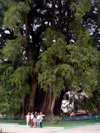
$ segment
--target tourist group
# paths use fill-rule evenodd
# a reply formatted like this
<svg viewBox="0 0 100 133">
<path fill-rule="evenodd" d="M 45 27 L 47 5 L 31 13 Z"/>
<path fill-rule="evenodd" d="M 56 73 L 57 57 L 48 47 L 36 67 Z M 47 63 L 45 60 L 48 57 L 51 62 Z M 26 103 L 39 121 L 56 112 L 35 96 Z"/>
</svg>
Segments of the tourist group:
<svg viewBox="0 0 100 133">
<path fill-rule="evenodd" d="M 26 126 L 28 127 L 30 121 L 31 127 L 35 127 L 34 128 L 36 127 L 36 123 L 38 128 L 42 128 L 42 124 L 43 116 L 45 116 L 45 115 L 41 113 L 43 112 L 38 113 L 35 111 L 34 115 L 32 112 L 31 115 L 28 111 L 28 114 L 26 116 Z M 34 126 L 33 125 L 34 122 Z"/>
</svg>

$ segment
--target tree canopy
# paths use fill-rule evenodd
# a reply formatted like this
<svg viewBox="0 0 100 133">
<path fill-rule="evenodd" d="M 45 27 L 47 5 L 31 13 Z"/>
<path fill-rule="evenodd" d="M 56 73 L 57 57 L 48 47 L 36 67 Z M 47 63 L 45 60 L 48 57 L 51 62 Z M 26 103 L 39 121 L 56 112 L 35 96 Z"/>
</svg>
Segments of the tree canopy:
<svg viewBox="0 0 100 133">
<path fill-rule="evenodd" d="M 94 0 L 55 0 L 12 0 L 0 0 L 0 13 L 3 13 L 0 17 L 0 30 L 2 31 L 0 37 L 0 93 L 0 105 L 2 109 L 2 112 L 7 112 L 7 110 L 14 112 L 19 112 L 22 108 L 27 111 L 38 110 L 45 110 L 46 106 L 45 102 L 50 100 L 47 108 L 52 114 L 56 105 L 57 100 L 61 101 L 64 94 L 68 91 L 73 91 L 77 93 L 80 89 L 88 95 L 88 98 L 94 98 L 94 92 L 98 89 L 99 91 L 99 55 L 99 42 L 100 44 L 99 36 L 100 32 L 99 15 L 98 13 L 100 9 L 99 5 L 100 1 Z M 44 99 L 42 99 L 41 106 L 40 105 L 38 97 L 41 99 L 44 94 Z M 47 101 L 46 98 L 47 92 L 49 96 Z M 40 107 L 36 107 L 38 102 Z M 44 91 L 40 94 L 40 91 Z M 59 101 L 59 106 L 61 103 Z"/>
</svg>

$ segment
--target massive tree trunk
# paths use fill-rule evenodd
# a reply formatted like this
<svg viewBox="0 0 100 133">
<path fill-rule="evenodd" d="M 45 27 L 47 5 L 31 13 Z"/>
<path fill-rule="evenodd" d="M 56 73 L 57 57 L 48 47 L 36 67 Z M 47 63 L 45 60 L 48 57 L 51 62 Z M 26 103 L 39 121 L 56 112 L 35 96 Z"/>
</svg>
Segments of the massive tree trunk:
<svg viewBox="0 0 100 133">
<path fill-rule="evenodd" d="M 63 98 L 63 97 L 66 92 L 64 91 L 62 91 L 60 96 L 57 100 L 56 98 L 54 109 L 54 115 L 59 116 L 60 116 L 61 105 Z"/>
<path fill-rule="evenodd" d="M 22 116 L 26 115 L 25 114 L 25 100 L 23 100 L 22 107 Z"/>
<path fill-rule="evenodd" d="M 29 101 L 29 105 L 28 110 L 31 112 L 33 112 L 35 105 L 34 104 L 36 95 L 35 97 L 36 93 L 37 83 L 37 80 L 35 80 L 32 78 L 30 82 L 30 88 L 31 88 L 30 92 Z"/>
<path fill-rule="evenodd" d="M 41 90 L 39 86 L 37 89 L 35 104 L 35 110 L 39 112 L 40 111 L 44 113 L 46 115 L 53 115 L 53 112 L 55 104 L 55 96 L 51 90 L 51 88 L 48 88 L 50 89 L 46 92 L 45 93 L 42 89 Z"/>
<path fill-rule="evenodd" d="M 41 111 L 45 113 L 43 114 L 49 115 L 53 115 L 53 113 L 55 102 L 55 96 L 51 91 L 47 91 L 49 92 L 45 93 L 44 101 L 42 103 Z"/>
<path fill-rule="evenodd" d="M 58 116 L 60 115 L 61 105 L 63 98 L 63 97 L 66 92 L 64 91 L 62 91 L 60 97 L 57 99 L 56 100 L 54 93 L 53 95 L 53 91 L 52 93 L 50 88 L 48 92 L 44 92 L 43 89 L 42 89 L 37 85 L 36 85 L 37 83 L 37 82 L 32 85 L 35 85 L 32 90 L 32 88 L 31 87 L 31 91 L 29 95 L 27 95 L 25 99 L 26 99 L 25 106 L 25 113 L 29 112 L 27 111 L 33 112 L 35 111 L 40 112 L 40 111 L 44 113 L 44 114 L 49 116 L 54 115 Z"/>
</svg>

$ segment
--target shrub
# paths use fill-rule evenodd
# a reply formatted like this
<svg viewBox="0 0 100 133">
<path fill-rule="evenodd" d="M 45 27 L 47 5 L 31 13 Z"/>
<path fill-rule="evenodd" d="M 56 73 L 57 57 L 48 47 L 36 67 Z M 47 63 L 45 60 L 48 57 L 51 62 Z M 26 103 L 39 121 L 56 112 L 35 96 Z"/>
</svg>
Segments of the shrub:
<svg viewBox="0 0 100 133">
<path fill-rule="evenodd" d="M 53 124 L 57 124 L 60 120 L 61 122 L 61 118 L 57 116 L 54 116 L 51 121 Z"/>
</svg>

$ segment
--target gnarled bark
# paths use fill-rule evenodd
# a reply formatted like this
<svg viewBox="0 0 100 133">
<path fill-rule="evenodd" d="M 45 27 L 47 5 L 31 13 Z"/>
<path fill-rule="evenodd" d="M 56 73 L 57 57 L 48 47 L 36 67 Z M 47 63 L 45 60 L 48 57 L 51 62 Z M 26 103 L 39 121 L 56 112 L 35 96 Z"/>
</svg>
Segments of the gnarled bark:
<svg viewBox="0 0 100 133">
<path fill-rule="evenodd" d="M 41 88 L 40 90 L 40 87 L 38 87 L 36 95 L 35 108 L 36 111 L 40 111 L 44 113 L 46 115 L 53 115 L 53 112 L 55 104 L 55 96 L 51 90 L 51 88 L 49 88 L 48 92 L 44 92 Z"/>
<path fill-rule="evenodd" d="M 30 89 L 31 87 L 29 98 L 29 104 L 28 109 L 31 113 L 32 112 L 34 111 L 35 103 L 35 98 L 37 85 L 37 80 L 33 80 L 33 77 L 30 82 Z"/>
<path fill-rule="evenodd" d="M 63 98 L 63 97 L 66 92 L 67 91 L 62 91 L 60 96 L 57 100 L 56 98 L 54 109 L 54 115 L 59 116 L 60 116 L 61 105 Z"/>
</svg>

